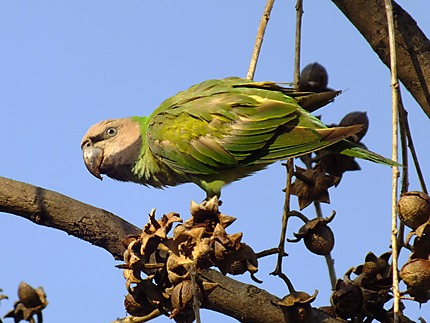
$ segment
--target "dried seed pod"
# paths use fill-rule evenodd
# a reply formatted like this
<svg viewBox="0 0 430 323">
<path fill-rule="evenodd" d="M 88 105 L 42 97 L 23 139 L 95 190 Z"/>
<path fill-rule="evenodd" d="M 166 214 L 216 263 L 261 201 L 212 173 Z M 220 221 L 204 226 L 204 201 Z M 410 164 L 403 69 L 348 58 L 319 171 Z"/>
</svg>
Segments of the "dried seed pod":
<svg viewBox="0 0 430 323">
<path fill-rule="evenodd" d="M 367 289 L 376 290 L 380 290 L 389 289 L 392 284 L 392 271 L 391 266 L 389 262 L 389 258 L 391 257 L 391 252 L 387 252 L 382 254 L 378 257 L 372 252 L 370 252 L 366 255 L 364 263 L 352 269 L 352 272 L 358 276 L 354 280 L 354 285 Z"/>
<path fill-rule="evenodd" d="M 39 295 L 35 289 L 26 283 L 25 282 L 21 282 L 18 288 L 18 296 L 20 301 L 26 308 L 30 308 L 38 306 L 42 304 L 42 302 Z"/>
<path fill-rule="evenodd" d="M 328 225 L 333 219 L 336 213 L 333 213 L 330 217 L 326 218 L 320 218 L 320 217 L 309 220 L 300 228 L 298 233 L 294 233 L 296 240 L 286 239 L 290 242 L 297 242 L 303 238 L 305 245 L 309 251 L 318 255 L 326 255 L 330 253 L 334 246 L 334 242 L 335 240 L 334 235 L 331 229 Z"/>
<path fill-rule="evenodd" d="M 356 142 L 360 141 L 364 136 L 367 132 L 369 125 L 369 120 L 367 116 L 366 112 L 354 111 L 356 112 L 351 112 L 344 116 L 342 120 L 340 121 L 339 126 L 347 126 L 359 124 L 363 125 L 363 129 L 354 135 L 353 141 Z"/>
<path fill-rule="evenodd" d="M 363 303 L 363 294 L 361 288 L 352 284 L 339 279 L 336 283 L 335 288 L 331 296 L 330 300 L 333 307 L 335 311 L 338 316 L 344 319 L 354 318 L 360 311 L 362 307 Z"/>
<path fill-rule="evenodd" d="M 191 281 L 187 280 L 184 280 L 181 282 L 173 288 L 171 297 L 172 307 L 178 311 L 178 312 L 187 305 L 187 304 L 193 297 L 193 290 Z"/>
<path fill-rule="evenodd" d="M 258 270 L 258 260 L 256 255 L 252 248 L 244 243 L 241 243 L 239 250 L 231 250 L 225 253 L 224 257 L 217 262 L 216 265 L 224 275 L 228 273 L 234 275 L 240 275 L 248 271 L 252 274 L 256 273 Z"/>
<path fill-rule="evenodd" d="M 415 229 L 429 220 L 430 216 L 430 197 L 426 194 L 422 192 L 412 191 L 403 194 L 398 202 L 398 212 L 400 220 L 407 226 L 413 229 Z"/>
<path fill-rule="evenodd" d="M 170 253 L 166 263 L 166 267 L 168 278 L 171 284 L 175 285 L 186 279 L 189 275 L 189 271 L 192 261 L 185 257 L 177 255 L 173 253 Z"/>
<path fill-rule="evenodd" d="M 301 73 L 300 78 L 299 88 L 301 91 L 318 92 L 322 92 L 327 91 L 328 79 L 328 74 L 325 68 L 321 64 L 314 62 L 304 67 Z"/>
<path fill-rule="evenodd" d="M 194 313 L 192 309 L 191 302 L 193 298 L 193 288 L 191 280 L 184 280 L 174 287 L 171 292 L 171 296 L 172 310 L 170 318 L 175 318 L 175 321 L 180 322 L 193 322 L 195 318 Z M 197 296 L 200 302 L 202 301 L 203 295 L 200 287 L 197 283 L 196 288 Z"/>
<path fill-rule="evenodd" d="M 25 320 L 30 322 L 34 321 L 33 315 L 36 315 L 41 318 L 42 316 L 42 311 L 48 304 L 46 299 L 46 295 L 42 287 L 35 289 L 26 283 L 25 282 L 21 282 L 18 288 L 18 293 L 19 299 L 14 305 L 14 309 L 5 314 L 4 317 L 14 318 L 15 322 L 20 322 L 18 321 Z"/>
<path fill-rule="evenodd" d="M 417 236 L 415 239 L 413 245 L 413 252 L 410 256 L 410 259 L 417 258 L 428 259 L 430 255 L 430 235 L 425 234 L 427 235 Z"/>
<path fill-rule="evenodd" d="M 124 306 L 126 310 L 126 312 L 133 316 L 144 316 L 152 312 L 152 310 L 156 308 L 154 305 L 149 303 L 146 299 L 142 299 L 137 302 L 131 294 L 127 294 L 125 297 L 124 302 Z"/>
<path fill-rule="evenodd" d="M 427 303 L 430 299 L 430 289 L 418 289 L 412 288 L 408 290 L 408 294 L 412 297 L 413 297 L 414 301 L 415 301 L 421 304 Z"/>
<path fill-rule="evenodd" d="M 334 246 L 334 235 L 330 227 L 324 225 L 320 225 L 322 226 L 318 226 L 304 237 L 304 241 L 306 246 L 308 250 L 316 254 L 321 255 L 326 255 L 330 253 Z"/>
<path fill-rule="evenodd" d="M 316 298 L 318 292 L 316 289 L 312 296 L 302 291 L 297 292 L 295 291 L 288 295 L 283 298 L 278 304 L 281 308 L 285 317 L 288 322 L 312 322 L 312 309 L 311 304 Z"/>
<path fill-rule="evenodd" d="M 8 299 L 8 296 L 4 295 L 5 294 L 0 294 L 0 301 L 3 299 Z M 0 292 L 2 292 L 3 291 L 0 287 Z"/>
<path fill-rule="evenodd" d="M 296 195 L 299 199 L 299 203 L 300 211 L 315 201 L 326 203 L 330 203 L 328 189 L 334 185 L 337 185 L 339 181 L 338 177 L 327 174 L 324 169 L 317 167 L 313 169 L 306 169 L 296 166 L 296 171 L 293 173 L 296 179 L 293 183 L 291 189 L 291 194 Z"/>
<path fill-rule="evenodd" d="M 424 290 L 430 289 L 430 260 L 424 259 L 415 258 L 408 261 L 402 268 L 400 272 L 400 276 L 401 278 L 409 288 L 414 288 Z"/>
</svg>

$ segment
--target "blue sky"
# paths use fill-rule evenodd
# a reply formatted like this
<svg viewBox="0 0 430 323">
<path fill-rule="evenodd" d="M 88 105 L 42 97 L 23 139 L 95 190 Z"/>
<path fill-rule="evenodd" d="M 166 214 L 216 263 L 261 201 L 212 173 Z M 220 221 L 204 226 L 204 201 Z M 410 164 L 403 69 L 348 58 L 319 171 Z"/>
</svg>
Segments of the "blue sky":
<svg viewBox="0 0 430 323">
<path fill-rule="evenodd" d="M 206 79 L 246 75 L 258 25 L 265 3 L 261 1 L 115 1 L 4 1 L 0 2 L 0 106 L 3 136 L 0 164 L 0 175 L 53 190 L 120 215 L 137 226 L 143 226 L 152 207 L 160 214 L 176 210 L 186 218 L 191 200 L 201 201 L 205 194 L 196 186 L 189 184 L 163 190 L 105 180 L 100 182 L 88 173 L 81 159 L 80 140 L 90 125 L 107 118 L 150 114 L 165 98 Z M 121 271 L 113 267 L 117 264 L 107 252 L 59 231 L 38 226 L 18 217 L 1 213 L 0 218 L 0 286 L 11 299 L 0 303 L 1 315 L 12 307 L 18 284 L 23 280 L 34 286 L 44 286 L 50 304 L 44 312 L 45 322 L 109 322 L 124 315 L 123 298 L 126 292 Z M 319 111 L 326 123 L 336 123 L 350 111 L 367 111 L 371 128 L 363 140 L 369 148 L 387 156 L 391 155 L 391 96 L 389 72 L 362 37 L 330 1 L 307 0 L 305 6 L 302 53 L 302 65 L 317 61 L 329 70 L 331 88 L 346 90 L 335 102 Z M 331 204 L 322 206 L 326 216 L 336 209 L 337 215 L 331 226 L 337 236 L 333 254 L 338 278 L 343 276 L 346 270 L 363 262 L 368 250 L 378 255 L 389 249 L 390 225 L 391 169 L 359 160 L 363 171 L 346 173 L 339 187 L 330 189 Z M 277 246 L 282 212 L 285 169 L 278 163 L 253 176 L 232 184 L 223 190 L 223 212 L 238 217 L 230 232 L 242 231 L 246 242 L 257 251 Z M 293 74 L 294 32 L 294 2 L 278 1 L 274 7 L 255 76 L 255 80 L 291 81 Z M 329 305 L 330 285 L 324 258 L 310 254 L 301 243 L 286 245 L 289 256 L 284 261 L 284 269 L 296 288 L 312 294 L 315 288 L 319 290 L 315 306 Z M 403 91 L 405 105 L 409 111 L 415 142 L 426 179 L 430 171 L 428 141 L 423 134 L 428 126 L 428 119 L 407 92 Z M 275 268 L 275 256 L 260 260 L 258 277 L 264 281 L 261 287 L 281 297 L 288 293 L 282 281 L 268 274 Z M 422 1 L 399 1 L 416 19 L 425 33 L 429 34 L 428 5 Z M 428 305 L 419 306 L 407 301 L 407 313 L 414 321 L 420 316 L 430 320 Z M 215 313 L 203 311 L 203 322 L 234 322 Z M 289 238 L 302 224 L 294 220 L 289 223 Z M 419 190 L 415 174 L 411 172 L 411 190 Z M 311 206 L 303 211 L 309 217 L 315 217 Z M 154 322 L 169 322 L 163 316 Z M 292 208 L 297 208 L 297 200 L 293 198 Z M 249 277 L 245 276 L 238 279 L 249 282 Z"/>
</svg>

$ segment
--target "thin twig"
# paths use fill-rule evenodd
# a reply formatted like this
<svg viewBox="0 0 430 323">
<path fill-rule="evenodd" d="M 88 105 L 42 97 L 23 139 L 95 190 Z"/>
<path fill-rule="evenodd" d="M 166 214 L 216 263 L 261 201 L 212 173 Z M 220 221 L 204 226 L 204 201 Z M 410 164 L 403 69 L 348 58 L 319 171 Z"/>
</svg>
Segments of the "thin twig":
<svg viewBox="0 0 430 323">
<path fill-rule="evenodd" d="M 294 88 L 297 89 L 299 88 L 300 76 L 300 64 L 301 42 L 301 27 L 302 23 L 303 7 L 303 1 L 301 0 L 297 0 L 295 8 L 296 8 L 296 23 L 295 46 L 295 51 L 294 74 Z"/>
<path fill-rule="evenodd" d="M 387 18 L 390 49 L 390 64 L 391 76 L 392 98 L 392 158 L 395 162 L 398 160 L 398 122 L 399 110 L 398 106 L 399 98 L 398 88 L 399 88 L 397 73 L 396 45 L 395 40 L 393 11 L 391 0 L 385 0 L 385 6 Z M 392 252 L 393 282 L 393 303 L 394 323 L 399 322 L 400 306 L 399 279 L 398 274 L 398 255 L 397 236 L 398 232 L 397 227 L 397 202 L 399 170 L 397 166 L 392 167 L 392 232 L 391 236 Z"/>
<path fill-rule="evenodd" d="M 197 273 L 195 264 L 194 263 L 191 265 L 190 274 L 192 287 L 193 293 L 193 306 L 195 317 L 195 322 L 197 323 L 201 323 L 200 310 L 200 302 L 198 296 L 197 286 L 196 277 Z"/>
<path fill-rule="evenodd" d="M 278 248 L 278 253 L 277 264 L 275 270 L 270 274 L 276 276 L 282 273 L 282 260 L 285 253 L 285 246 L 287 225 L 290 209 L 290 204 L 291 190 L 292 180 L 294 169 L 294 158 L 289 158 L 286 163 L 287 174 L 285 194 L 284 206 L 282 218 L 282 225 L 279 245 Z"/>
<path fill-rule="evenodd" d="M 401 150 L 402 171 L 401 182 L 401 193 L 404 193 L 408 191 L 409 183 L 409 171 L 408 148 L 408 134 L 407 113 L 403 106 L 401 97 L 400 99 L 399 104 L 399 118 Z"/>
<path fill-rule="evenodd" d="M 409 183 L 409 170 L 408 151 L 407 147 L 408 139 L 408 132 L 407 113 L 403 105 L 399 89 L 399 124 L 401 148 L 402 173 L 401 180 L 401 194 L 402 194 L 408 191 Z M 404 246 L 405 242 L 404 243 L 405 226 L 403 222 L 400 222 L 399 225 L 397 237 L 398 256 L 400 255 L 402 247 Z M 410 130 L 409 133 L 410 136 Z"/>
<path fill-rule="evenodd" d="M 419 162 L 418 158 L 413 141 L 412 134 L 409 125 L 408 118 L 408 114 L 402 103 L 401 97 L 399 103 L 399 115 L 401 128 L 406 132 L 407 139 L 407 143 L 410 150 L 419 181 L 420 182 L 421 190 L 427 194 L 429 193 L 426 186 L 425 181 Z M 402 161 L 403 165 L 404 165 L 403 159 Z"/>
<path fill-rule="evenodd" d="M 157 309 L 146 315 L 141 317 L 129 316 L 115 320 L 110 323 L 138 323 L 147 322 L 153 319 L 162 315 L 162 313 Z"/>
<path fill-rule="evenodd" d="M 275 270 L 270 274 L 280 276 L 282 273 L 282 260 L 285 248 L 285 244 L 287 224 L 289 216 L 290 208 L 290 198 L 291 192 L 292 178 L 294 171 L 294 158 L 289 158 L 286 163 L 287 173 L 285 196 L 282 220 L 282 226 L 279 246 L 278 249 L 278 255 L 277 264 Z M 295 49 L 294 81 L 295 86 L 297 89 L 299 85 L 300 71 L 300 65 L 301 31 L 301 23 L 303 11 L 303 7 L 302 0 L 297 0 L 296 7 L 296 26 Z"/>
<path fill-rule="evenodd" d="M 287 225 L 289 217 L 290 209 L 290 202 L 292 179 L 294 172 L 294 158 L 289 158 L 286 163 L 287 173 L 285 196 L 282 220 L 282 226 L 280 238 L 280 242 L 278 248 L 278 255 L 277 264 L 275 270 L 270 274 L 276 275 L 284 279 L 284 277 L 287 278 L 282 272 L 282 262 L 283 256 L 285 252 L 285 245 Z M 296 7 L 296 26 L 295 49 L 294 81 L 294 86 L 298 89 L 299 86 L 300 70 L 301 26 L 301 21 L 303 10 L 302 0 L 297 0 Z"/>
<path fill-rule="evenodd" d="M 285 274 L 281 272 L 281 273 L 278 274 L 278 275 L 286 284 L 290 294 L 294 293 L 295 291 L 294 287 L 291 281 Z"/>
<path fill-rule="evenodd" d="M 256 253 L 256 256 L 258 259 L 261 258 L 272 255 L 276 254 L 280 253 L 279 252 L 278 248 L 270 248 Z M 284 252 L 283 256 L 287 256 L 288 254 Z"/>
<path fill-rule="evenodd" d="M 325 258 L 329 274 L 330 281 L 332 289 L 334 290 L 335 288 L 337 278 L 335 269 L 334 264 L 334 260 L 331 255 L 331 253 L 328 254 L 324 256 Z M 320 202 L 314 200 L 314 204 L 316 211 L 317 216 L 322 218 L 324 216 L 323 215 Z"/>
<path fill-rule="evenodd" d="M 264 36 L 267 25 L 270 18 L 270 14 L 274 4 L 275 0 L 268 0 L 265 7 L 262 18 L 261 18 L 254 47 L 250 64 L 247 75 L 247 79 L 251 80 L 254 78 L 256 67 Z"/>
</svg>

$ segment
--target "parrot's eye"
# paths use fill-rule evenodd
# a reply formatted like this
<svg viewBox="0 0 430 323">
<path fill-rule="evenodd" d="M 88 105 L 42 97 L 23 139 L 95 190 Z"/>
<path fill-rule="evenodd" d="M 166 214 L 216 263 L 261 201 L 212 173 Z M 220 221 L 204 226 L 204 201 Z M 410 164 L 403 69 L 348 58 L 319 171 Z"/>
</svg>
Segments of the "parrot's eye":
<svg viewBox="0 0 430 323">
<path fill-rule="evenodd" d="M 84 148 L 90 148 L 91 146 L 91 141 L 88 140 L 83 143 L 81 148 L 83 149 Z"/>
<path fill-rule="evenodd" d="M 117 134 L 117 130 L 114 128 L 108 128 L 105 133 L 107 133 L 105 134 L 109 137 L 112 137 L 116 135 Z"/>
</svg>

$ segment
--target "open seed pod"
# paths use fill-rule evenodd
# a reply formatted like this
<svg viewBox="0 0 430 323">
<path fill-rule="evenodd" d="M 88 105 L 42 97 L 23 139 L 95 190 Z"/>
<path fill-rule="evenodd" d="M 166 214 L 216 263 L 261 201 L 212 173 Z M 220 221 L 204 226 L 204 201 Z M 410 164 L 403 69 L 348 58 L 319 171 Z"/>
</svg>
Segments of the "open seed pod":
<svg viewBox="0 0 430 323">
<path fill-rule="evenodd" d="M 295 322 L 299 323 L 302 322 L 304 323 L 312 321 L 312 309 L 311 304 L 316 298 L 318 292 L 316 289 L 312 296 L 305 292 L 301 291 L 297 292 L 295 291 L 289 294 L 282 299 L 278 304 L 281 308 L 288 323 L 289 322 Z"/>
<path fill-rule="evenodd" d="M 18 288 L 18 292 L 19 300 L 14 303 L 14 309 L 5 314 L 4 318 L 14 318 L 15 322 L 20 322 L 18 321 L 25 320 L 30 322 L 34 322 L 33 316 L 36 315 L 42 319 L 42 311 L 48 304 L 45 293 L 42 287 L 37 288 L 35 289 L 31 286 L 24 282 L 21 282 Z"/>
<path fill-rule="evenodd" d="M 335 286 L 335 289 L 332 294 L 330 300 L 336 314 L 340 317 L 344 319 L 354 318 L 360 311 L 362 307 L 363 303 L 363 295 L 361 287 L 356 286 L 349 281 L 338 279 Z"/>
</svg>

